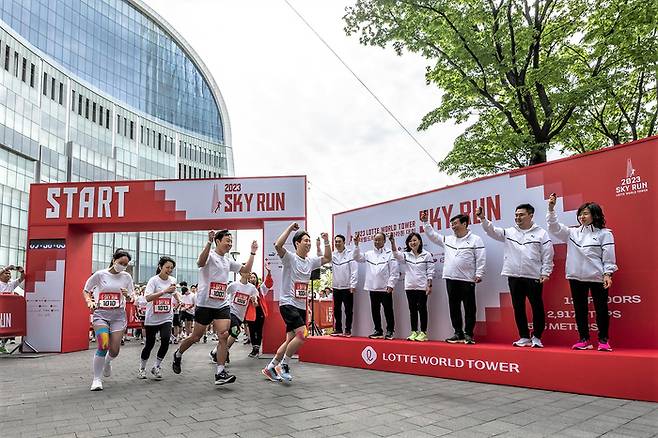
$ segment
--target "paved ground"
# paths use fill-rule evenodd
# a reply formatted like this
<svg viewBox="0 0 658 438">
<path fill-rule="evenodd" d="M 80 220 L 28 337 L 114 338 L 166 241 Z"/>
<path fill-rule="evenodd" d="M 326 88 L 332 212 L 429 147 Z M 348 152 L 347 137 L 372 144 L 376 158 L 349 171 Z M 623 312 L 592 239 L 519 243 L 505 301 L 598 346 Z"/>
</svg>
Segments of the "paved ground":
<svg viewBox="0 0 658 438">
<path fill-rule="evenodd" d="M 163 381 L 135 379 L 140 346 L 133 342 L 127 344 L 114 364 L 114 375 L 106 380 L 103 392 L 89 392 L 92 351 L 43 357 L 35 359 L 0 357 L 0 437 L 116 437 L 211 437 L 220 436 L 243 437 L 405 436 L 412 437 L 447 436 L 477 437 L 481 436 L 648 437 L 658 434 L 658 404 L 569 394 L 318 365 L 293 363 L 294 383 L 290 386 L 264 381 L 259 371 L 267 360 L 248 359 L 246 347 L 236 344 L 230 369 L 239 379 L 234 385 L 216 388 L 212 383 L 213 369 L 207 357 L 208 345 L 197 345 L 184 355 L 182 375 L 176 377 L 171 370 L 170 352 L 165 364 Z"/>
</svg>

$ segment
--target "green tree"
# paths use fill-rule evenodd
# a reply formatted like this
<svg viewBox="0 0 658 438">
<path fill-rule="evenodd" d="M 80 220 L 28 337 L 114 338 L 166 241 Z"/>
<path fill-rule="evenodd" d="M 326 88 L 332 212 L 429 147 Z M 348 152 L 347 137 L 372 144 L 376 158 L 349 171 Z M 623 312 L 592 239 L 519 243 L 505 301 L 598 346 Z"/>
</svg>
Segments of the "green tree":
<svg viewBox="0 0 658 438">
<path fill-rule="evenodd" d="M 346 9 L 345 30 L 348 35 L 358 34 L 362 44 L 384 47 L 391 45 L 398 54 L 408 51 L 418 53 L 430 61 L 425 77 L 427 83 L 437 85 L 443 92 L 440 105 L 424 117 L 418 129 L 423 130 L 450 119 L 471 124 L 455 142 L 453 149 L 439 165 L 442 170 L 469 177 L 521 167 L 546 161 L 547 151 L 553 147 L 568 152 L 580 152 L 653 134 L 656 129 L 656 22 L 658 2 L 642 0 L 461 0 L 357 0 L 355 5 Z"/>
</svg>

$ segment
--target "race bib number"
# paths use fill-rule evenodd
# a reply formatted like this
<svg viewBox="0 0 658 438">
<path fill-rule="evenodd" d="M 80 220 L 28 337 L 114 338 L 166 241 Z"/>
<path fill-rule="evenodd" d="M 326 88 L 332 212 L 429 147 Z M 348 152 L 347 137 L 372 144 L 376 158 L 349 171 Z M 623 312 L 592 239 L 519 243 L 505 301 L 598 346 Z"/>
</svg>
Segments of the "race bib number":
<svg viewBox="0 0 658 438">
<path fill-rule="evenodd" d="M 239 292 L 236 292 L 233 299 L 233 303 L 237 305 L 244 306 L 248 304 L 249 299 L 250 295 Z"/>
<path fill-rule="evenodd" d="M 294 285 L 295 298 L 298 299 L 307 299 L 308 283 L 295 282 Z"/>
<path fill-rule="evenodd" d="M 226 293 L 227 285 L 224 283 L 215 282 L 211 282 L 209 288 L 209 298 L 211 299 L 223 301 L 226 297 Z"/>
<path fill-rule="evenodd" d="M 153 309 L 155 314 L 163 314 L 170 313 L 172 308 L 171 299 L 172 298 L 159 298 L 155 300 L 154 299 Z"/>
<path fill-rule="evenodd" d="M 99 309 L 116 309 L 120 307 L 121 301 L 121 292 L 101 292 L 99 295 Z"/>
</svg>

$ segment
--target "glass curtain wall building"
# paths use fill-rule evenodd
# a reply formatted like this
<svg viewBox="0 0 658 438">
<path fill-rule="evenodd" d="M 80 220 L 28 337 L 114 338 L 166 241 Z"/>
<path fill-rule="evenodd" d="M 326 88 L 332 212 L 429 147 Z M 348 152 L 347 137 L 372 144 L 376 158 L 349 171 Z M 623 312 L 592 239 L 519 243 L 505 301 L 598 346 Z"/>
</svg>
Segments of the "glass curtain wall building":
<svg viewBox="0 0 658 438">
<path fill-rule="evenodd" d="M 0 6 L 0 264 L 24 264 L 29 183 L 100 180 L 199 178 L 234 176 L 228 115 L 220 93 L 211 75 L 196 53 L 172 27 L 140 0 L 2 0 Z M 205 232 L 98 234 L 94 236 L 94 270 L 108 266 L 114 248 L 123 247 L 136 255 L 133 273 L 137 281 L 144 282 L 152 275 L 160 255 L 173 255 L 177 261 L 177 275 L 180 280 L 196 281 L 196 258 L 207 237 Z"/>
</svg>

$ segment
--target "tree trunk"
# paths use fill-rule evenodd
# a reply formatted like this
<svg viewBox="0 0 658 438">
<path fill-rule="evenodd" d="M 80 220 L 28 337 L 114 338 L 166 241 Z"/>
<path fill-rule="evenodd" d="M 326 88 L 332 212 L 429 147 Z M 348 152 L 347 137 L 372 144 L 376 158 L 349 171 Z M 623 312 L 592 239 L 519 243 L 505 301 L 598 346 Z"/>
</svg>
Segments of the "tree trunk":
<svg viewBox="0 0 658 438">
<path fill-rule="evenodd" d="M 529 165 L 533 165 L 543 163 L 547 161 L 547 156 L 546 152 L 547 150 L 548 144 L 544 143 L 539 143 L 541 144 L 536 144 L 534 148 L 531 156 Z"/>
</svg>

